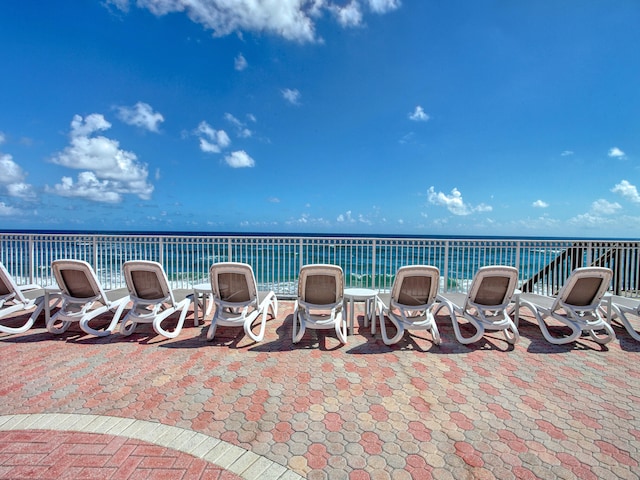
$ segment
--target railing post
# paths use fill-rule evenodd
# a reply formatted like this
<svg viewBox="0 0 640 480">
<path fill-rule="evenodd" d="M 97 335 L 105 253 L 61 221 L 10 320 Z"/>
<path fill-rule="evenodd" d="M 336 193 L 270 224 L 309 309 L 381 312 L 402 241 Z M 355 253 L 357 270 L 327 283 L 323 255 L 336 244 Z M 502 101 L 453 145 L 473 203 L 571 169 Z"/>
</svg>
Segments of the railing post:
<svg viewBox="0 0 640 480">
<path fill-rule="evenodd" d="M 163 238 L 161 235 L 159 238 L 158 236 L 159 244 L 159 262 L 164 265 L 166 264 L 164 257 L 164 247 Z"/>
<path fill-rule="evenodd" d="M 233 261 L 232 255 L 233 251 L 232 245 L 232 241 L 231 237 L 228 238 L 227 247 L 227 257 L 229 262 Z"/>
<path fill-rule="evenodd" d="M 444 283 L 443 288 L 444 292 L 448 292 L 448 282 L 449 260 L 449 242 L 447 239 L 445 242 L 444 269 Z"/>
<path fill-rule="evenodd" d="M 299 262 L 298 269 L 299 269 L 304 265 L 303 250 L 303 239 L 304 238 L 300 237 L 298 242 L 299 244 L 299 250 L 298 254 Z"/>
<path fill-rule="evenodd" d="M 34 280 L 35 258 L 34 260 L 34 240 L 33 235 L 29 235 L 29 252 L 28 256 L 29 268 L 29 275 L 30 281 L 28 282 L 32 284 L 36 283 Z"/>
<path fill-rule="evenodd" d="M 520 258 L 521 242 L 517 240 L 516 245 L 515 263 L 515 267 L 518 271 L 518 276 L 520 276 Z"/>
<path fill-rule="evenodd" d="M 94 235 L 92 244 L 93 256 L 92 263 L 93 267 L 96 271 L 99 269 L 98 260 L 98 247 L 97 249 L 98 237 Z"/>
<path fill-rule="evenodd" d="M 371 252 L 372 260 L 372 269 L 371 276 L 372 274 L 371 288 L 375 290 L 376 288 L 376 265 L 377 247 L 377 243 L 375 239 L 372 242 L 372 254 Z"/>
</svg>

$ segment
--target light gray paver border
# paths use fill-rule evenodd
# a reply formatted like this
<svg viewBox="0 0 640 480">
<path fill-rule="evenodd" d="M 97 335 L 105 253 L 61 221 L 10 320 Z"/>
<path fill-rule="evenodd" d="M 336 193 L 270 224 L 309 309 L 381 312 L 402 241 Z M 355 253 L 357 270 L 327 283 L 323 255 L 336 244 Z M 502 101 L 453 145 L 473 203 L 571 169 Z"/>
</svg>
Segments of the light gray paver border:
<svg viewBox="0 0 640 480">
<path fill-rule="evenodd" d="M 264 457 L 227 442 L 196 432 L 178 427 L 140 420 L 89 414 L 53 414 L 30 414 L 0 415 L 0 431 L 19 430 L 41 430 L 74 431 L 86 433 L 106 434 L 131 438 L 162 446 L 206 460 L 247 480 L 263 479 L 276 480 L 301 480 L 305 478 L 290 470 Z"/>
</svg>

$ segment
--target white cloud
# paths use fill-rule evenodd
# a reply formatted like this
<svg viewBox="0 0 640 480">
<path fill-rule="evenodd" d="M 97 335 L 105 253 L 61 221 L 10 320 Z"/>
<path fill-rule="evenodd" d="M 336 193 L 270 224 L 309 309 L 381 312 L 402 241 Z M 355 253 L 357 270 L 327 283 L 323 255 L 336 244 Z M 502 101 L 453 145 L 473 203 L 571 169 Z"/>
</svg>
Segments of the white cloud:
<svg viewBox="0 0 640 480">
<path fill-rule="evenodd" d="M 224 130 L 214 130 L 207 122 L 203 121 L 197 127 L 196 133 L 199 137 L 201 151 L 208 153 L 219 153 L 231 144 L 231 140 Z"/>
<path fill-rule="evenodd" d="M 242 138 L 248 138 L 252 136 L 253 132 L 247 127 L 245 123 L 241 121 L 231 114 L 229 113 L 225 113 L 224 118 L 229 122 L 236 127 L 237 135 Z M 251 116 L 248 116 L 249 120 L 253 117 L 253 121 L 255 122 L 255 117 Z"/>
<path fill-rule="evenodd" d="M 371 11 L 380 14 L 399 8 L 400 0 L 352 0 L 346 7 L 343 2 L 336 2 L 332 0 L 161 0 L 137 0 L 134 5 L 147 9 L 157 16 L 178 12 L 184 13 L 193 21 L 213 31 L 213 36 L 224 36 L 234 32 L 241 32 L 245 31 L 277 35 L 289 40 L 303 42 L 316 41 L 315 20 L 322 17 L 323 11 L 332 12 L 340 24 L 345 27 L 356 26 L 361 23 L 361 4 L 367 3 Z M 128 12 L 131 4 L 129 0 L 106 0 L 106 5 L 112 5 L 124 12 Z"/>
<path fill-rule="evenodd" d="M 108 6 L 109 5 L 113 5 L 117 8 L 126 13 L 129 11 L 129 0 L 105 0 L 105 4 Z"/>
<path fill-rule="evenodd" d="M 75 115 L 71 123 L 71 130 L 70 135 L 72 138 L 77 137 L 85 137 L 95 132 L 109 129 L 112 125 L 100 114 L 92 114 L 84 118 L 79 115 Z"/>
<path fill-rule="evenodd" d="M 451 191 L 451 195 L 447 195 L 441 192 L 436 193 L 433 186 L 428 189 L 428 199 L 430 203 L 437 205 L 446 207 L 450 212 L 456 215 L 467 215 L 471 213 L 471 209 L 466 205 L 464 203 L 461 193 L 455 188 Z"/>
<path fill-rule="evenodd" d="M 568 223 L 575 226 L 586 228 L 597 228 L 601 229 L 608 225 L 614 225 L 620 222 L 620 218 L 610 217 L 622 208 L 621 205 L 616 202 L 610 202 L 604 199 L 598 199 L 592 203 L 590 210 L 586 213 L 577 215 L 569 220 Z"/>
<path fill-rule="evenodd" d="M 11 155 L 6 154 L 0 156 L 0 183 L 5 184 L 9 184 L 22 181 L 26 176 L 20 166 L 14 162 Z"/>
<path fill-rule="evenodd" d="M 234 62 L 234 66 L 235 70 L 240 71 L 242 71 L 248 67 L 248 64 L 245 58 L 242 54 L 243 53 L 239 53 L 235 58 Z"/>
<path fill-rule="evenodd" d="M 399 8 L 401 4 L 401 0 L 368 0 L 368 4 L 372 11 L 382 14 Z"/>
<path fill-rule="evenodd" d="M 255 167 L 255 162 L 245 151 L 241 150 L 239 151 L 235 151 L 225 157 L 225 161 L 230 167 L 234 168 Z"/>
<path fill-rule="evenodd" d="M 330 222 L 322 217 L 316 218 L 307 213 L 303 213 L 299 218 L 285 221 L 284 224 L 289 225 L 303 225 L 305 226 L 314 225 L 326 227 L 330 226 Z"/>
<path fill-rule="evenodd" d="M 27 176 L 27 175 L 17 163 L 13 161 L 12 156 L 8 154 L 0 155 L 0 186 L 4 187 L 9 195 L 29 200 L 34 199 L 36 196 L 32 186 L 24 182 Z"/>
<path fill-rule="evenodd" d="M 47 191 L 64 197 L 69 197 L 82 198 L 96 202 L 113 203 L 117 203 L 121 201 L 122 197 L 118 190 L 118 185 L 109 180 L 104 180 L 100 181 L 93 172 L 86 171 L 78 173 L 78 179 L 75 183 L 71 177 L 62 177 L 61 183 L 57 184 L 52 188 L 47 188 Z"/>
<path fill-rule="evenodd" d="M 613 224 L 613 220 L 606 218 L 596 214 L 590 213 L 584 213 L 576 216 L 568 220 L 569 224 L 580 227 L 593 228 L 601 229 L 603 226 Z"/>
<path fill-rule="evenodd" d="M 118 116 L 124 123 L 146 129 L 153 132 L 159 132 L 159 124 L 164 121 L 163 115 L 157 112 L 154 112 L 152 108 L 148 103 L 138 102 L 134 107 L 117 107 L 118 112 Z"/>
<path fill-rule="evenodd" d="M 432 204 L 446 207 L 453 215 L 465 216 L 475 212 L 489 212 L 493 210 L 492 207 L 483 203 L 475 207 L 465 204 L 461 193 L 457 188 L 453 188 L 450 195 L 447 195 L 441 192 L 436 193 L 433 186 L 428 189 L 428 201 Z"/>
<path fill-rule="evenodd" d="M 608 155 L 609 157 L 614 158 L 623 158 L 626 156 L 624 152 L 617 147 L 614 147 L 609 150 Z"/>
<path fill-rule="evenodd" d="M 409 114 L 409 119 L 413 120 L 414 121 L 427 121 L 430 119 L 429 115 L 425 113 L 423 108 L 419 105 L 415 108 L 414 112 Z"/>
<path fill-rule="evenodd" d="M 112 125 L 99 114 L 92 114 L 84 118 L 76 114 L 71 124 L 70 145 L 52 158 L 52 162 L 65 167 L 74 169 L 87 170 L 79 174 L 77 185 L 80 193 L 72 194 L 68 192 L 70 177 L 64 177 L 62 183 L 47 191 L 61 195 L 79 197 L 97 201 L 113 202 L 115 198 L 121 199 L 121 194 L 133 194 L 143 199 L 149 199 L 155 187 L 147 182 L 148 174 L 147 166 L 137 161 L 137 157 L 134 153 L 120 149 L 118 141 L 101 136 L 90 136 L 95 132 L 109 129 Z"/>
<path fill-rule="evenodd" d="M 411 141 L 412 143 L 415 136 L 415 132 L 410 132 L 404 135 L 403 135 L 399 141 L 400 144 L 404 145 L 410 143 Z"/>
<path fill-rule="evenodd" d="M 0 202 L 0 216 L 9 216 L 16 215 L 21 211 L 11 206 L 7 205 L 3 202 Z"/>
<path fill-rule="evenodd" d="M 293 105 L 298 105 L 300 104 L 300 100 L 301 94 L 297 89 L 292 89 L 286 88 L 281 91 L 282 95 L 287 101 Z"/>
<path fill-rule="evenodd" d="M 352 213 L 351 211 L 347 211 L 347 212 L 343 214 L 339 214 L 336 220 L 340 223 L 355 223 L 356 220 L 352 217 Z"/>
<path fill-rule="evenodd" d="M 574 155 L 574 152 L 570 150 L 566 150 L 561 153 L 561 156 L 570 156 Z"/>
<path fill-rule="evenodd" d="M 339 24 L 344 27 L 359 26 L 362 22 L 362 14 L 359 3 L 355 0 L 353 0 L 348 4 L 343 6 L 333 5 L 331 9 Z"/>
<path fill-rule="evenodd" d="M 598 215 L 609 215 L 614 213 L 618 210 L 622 208 L 621 205 L 616 202 L 612 203 L 604 199 L 598 199 L 592 203 L 591 209 L 591 213 Z"/>
<path fill-rule="evenodd" d="M 622 180 L 619 184 L 616 184 L 612 190 L 613 193 L 617 193 L 621 195 L 625 198 L 635 203 L 640 203 L 640 195 L 636 187 L 626 180 Z"/>
<path fill-rule="evenodd" d="M 6 137 L 4 133 L 2 132 L 0 132 L 0 145 L 4 143 L 6 141 Z"/>
<path fill-rule="evenodd" d="M 28 200 L 32 200 L 36 198 L 36 194 L 32 185 L 21 182 L 7 185 L 7 190 L 10 196 L 21 198 Z"/>
<path fill-rule="evenodd" d="M 545 208 L 549 207 L 549 205 L 548 203 L 544 201 L 539 199 L 532 203 L 532 206 L 536 208 Z"/>
</svg>

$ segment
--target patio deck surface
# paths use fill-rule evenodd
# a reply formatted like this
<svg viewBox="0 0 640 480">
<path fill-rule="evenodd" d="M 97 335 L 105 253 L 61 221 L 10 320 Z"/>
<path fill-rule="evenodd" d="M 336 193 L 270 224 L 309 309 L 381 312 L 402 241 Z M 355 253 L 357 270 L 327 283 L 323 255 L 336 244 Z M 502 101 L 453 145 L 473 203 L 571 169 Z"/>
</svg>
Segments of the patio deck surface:
<svg viewBox="0 0 640 480">
<path fill-rule="evenodd" d="M 148 324 L 128 338 L 117 334 L 104 338 L 87 336 L 76 327 L 57 337 L 46 332 L 42 318 L 25 334 L 0 336 L 3 371 L 0 381 L 0 478 L 87 478 L 336 479 L 593 478 L 640 478 L 640 347 L 623 328 L 615 327 L 619 339 L 603 347 L 586 338 L 566 346 L 548 345 L 526 310 L 520 319 L 521 342 L 509 347 L 501 333 L 490 333 L 474 345 L 464 346 L 456 342 L 448 315 L 437 317 L 444 344 L 433 346 L 429 333 L 408 336 L 390 348 L 364 328 L 361 309 L 357 317 L 356 333 L 343 347 L 330 332 L 308 331 L 300 345 L 291 343 L 293 302 L 281 302 L 278 317 L 268 322 L 265 340 L 256 345 L 239 329 L 219 327 L 214 342 L 205 341 L 206 326 L 193 327 L 190 314 L 180 335 L 171 341 L 157 336 Z"/>
</svg>

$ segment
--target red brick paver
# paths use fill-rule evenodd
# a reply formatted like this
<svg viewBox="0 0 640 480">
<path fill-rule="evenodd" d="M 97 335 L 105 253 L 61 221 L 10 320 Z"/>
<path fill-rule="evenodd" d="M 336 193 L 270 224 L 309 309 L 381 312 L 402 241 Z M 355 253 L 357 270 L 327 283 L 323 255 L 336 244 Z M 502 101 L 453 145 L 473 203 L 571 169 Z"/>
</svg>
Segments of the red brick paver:
<svg viewBox="0 0 640 480">
<path fill-rule="evenodd" d="M 587 337 L 567 346 L 548 345 L 531 317 L 523 314 L 520 325 L 521 342 L 511 347 L 500 333 L 489 333 L 475 344 L 464 346 L 456 342 L 448 316 L 437 317 L 443 343 L 436 347 L 428 334 L 407 335 L 391 348 L 364 328 L 361 308 L 356 320 L 356 332 L 343 347 L 329 331 L 308 331 L 299 344 L 292 344 L 292 302 L 284 301 L 277 319 L 269 320 L 264 341 L 256 345 L 239 329 L 219 327 L 214 342 L 206 342 L 207 324 L 195 328 L 189 318 L 177 339 L 165 340 L 144 326 L 131 336 L 90 337 L 75 328 L 58 337 L 45 332 L 41 319 L 32 330 L 20 335 L 0 337 L 3 374 L 0 378 L 0 415 L 53 413 L 83 415 L 89 414 L 142 420 L 198 432 L 247 450 L 309 479 L 500 478 L 615 478 L 638 479 L 640 452 L 640 345 L 624 329 L 615 327 L 619 339 L 603 347 Z M 57 442 L 61 468 L 73 475 L 99 475 L 114 467 L 132 472 L 130 478 L 170 475 L 177 467 L 206 479 L 215 464 L 173 452 L 160 454 L 152 444 L 132 450 L 133 440 L 113 437 L 99 450 L 100 442 Z M 3 441 L 0 451 L 0 478 L 8 478 L 7 469 L 26 467 L 22 474 L 37 475 L 54 466 L 45 464 L 55 450 L 39 451 L 44 441 Z M 26 431 L 17 434 L 46 436 L 50 433 Z M 17 451 L 10 453 L 3 451 L 9 444 Z M 76 434 L 58 432 L 62 439 Z M 73 456 L 85 458 L 77 463 L 70 461 Z M 225 479 L 229 471 L 218 470 Z"/>
<path fill-rule="evenodd" d="M 241 478 L 215 465 L 187 454 L 166 448 L 153 445 L 139 440 L 104 434 L 42 430 L 12 430 L 0 432 L 0 478 L 5 479 L 107 479 L 112 480 L 137 478 L 148 479 L 221 479 L 236 480 Z"/>
</svg>

